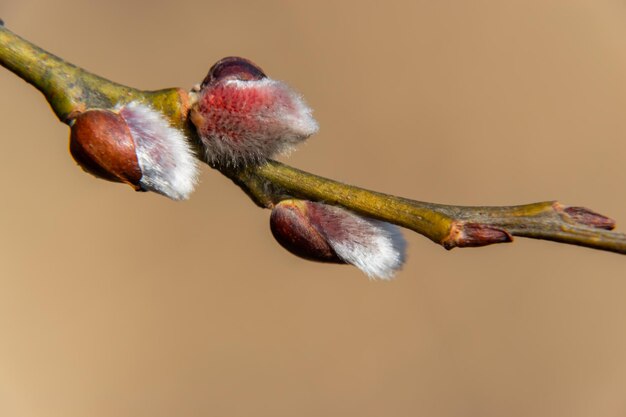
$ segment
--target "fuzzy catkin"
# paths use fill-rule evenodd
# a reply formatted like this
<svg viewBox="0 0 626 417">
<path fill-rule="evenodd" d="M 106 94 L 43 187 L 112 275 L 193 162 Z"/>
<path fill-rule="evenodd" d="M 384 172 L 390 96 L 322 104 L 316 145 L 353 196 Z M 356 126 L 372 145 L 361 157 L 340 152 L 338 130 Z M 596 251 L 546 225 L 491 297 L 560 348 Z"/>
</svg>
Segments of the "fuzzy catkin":
<svg viewBox="0 0 626 417">
<path fill-rule="evenodd" d="M 292 150 L 300 143 L 318 131 L 319 127 L 312 115 L 312 111 L 300 95 L 284 83 L 266 77 L 259 67 L 242 58 L 228 57 L 213 66 L 198 95 L 198 99 L 191 109 L 191 118 L 203 145 L 207 160 L 213 163 L 229 166 L 239 166 L 252 163 L 260 163 L 278 154 L 283 154 Z"/>
<path fill-rule="evenodd" d="M 133 102 L 116 109 L 126 122 L 128 126 L 135 144 L 138 161 L 142 172 L 140 183 L 143 189 L 156 192 L 175 200 L 187 199 L 196 186 L 199 169 L 197 160 L 184 133 L 170 125 L 163 115 L 148 106 Z"/>
</svg>

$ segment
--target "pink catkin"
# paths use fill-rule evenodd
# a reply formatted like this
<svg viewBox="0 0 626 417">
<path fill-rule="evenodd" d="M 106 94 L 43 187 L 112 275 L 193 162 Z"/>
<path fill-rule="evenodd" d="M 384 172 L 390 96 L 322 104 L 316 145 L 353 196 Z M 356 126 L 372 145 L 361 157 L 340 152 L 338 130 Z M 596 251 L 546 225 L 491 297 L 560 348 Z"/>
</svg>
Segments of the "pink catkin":
<svg viewBox="0 0 626 417">
<path fill-rule="evenodd" d="M 203 87 L 197 105 L 192 111 L 192 118 L 206 151 L 207 157 L 211 161 L 226 165 L 238 165 L 248 163 L 260 162 L 277 154 L 288 152 L 305 139 L 317 132 L 318 126 L 312 115 L 312 111 L 298 94 L 284 83 L 266 78 L 256 80 L 245 80 L 229 79 L 212 83 Z"/>
</svg>

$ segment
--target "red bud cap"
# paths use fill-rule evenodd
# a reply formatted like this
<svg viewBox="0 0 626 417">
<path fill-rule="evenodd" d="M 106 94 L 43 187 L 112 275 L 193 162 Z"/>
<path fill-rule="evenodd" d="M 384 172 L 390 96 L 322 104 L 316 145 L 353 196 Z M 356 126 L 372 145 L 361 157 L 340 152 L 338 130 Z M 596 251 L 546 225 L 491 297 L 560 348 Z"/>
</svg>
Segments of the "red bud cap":
<svg viewBox="0 0 626 417">
<path fill-rule="evenodd" d="M 211 67 L 208 74 L 203 81 L 201 87 L 202 88 L 208 85 L 213 85 L 218 82 L 230 79 L 245 81 L 259 80 L 267 77 L 266 76 L 262 69 L 251 61 L 247 59 L 239 57 L 227 57 L 220 60 Z"/>
<path fill-rule="evenodd" d="M 78 164 L 86 171 L 97 177 L 110 181 L 126 183 L 137 189 L 141 188 L 139 184 L 142 174 L 136 154 L 135 145 L 131 133 L 122 117 L 115 113 L 107 110 L 90 110 L 82 113 L 76 118 L 71 128 L 70 143 L 70 153 Z"/>
<path fill-rule="evenodd" d="M 191 119 L 204 146 L 207 159 L 212 162 L 223 165 L 244 165 L 248 163 L 259 163 L 278 154 L 292 150 L 296 145 L 318 131 L 318 126 L 312 115 L 312 110 L 307 106 L 302 97 L 284 83 L 267 78 L 262 70 L 250 61 L 240 57 L 230 57 L 222 60 L 213 66 L 203 83 L 196 102 L 191 108 Z"/>
<path fill-rule="evenodd" d="M 289 251 L 297 256 L 307 259 L 321 262 L 346 263 L 339 258 L 326 239 L 314 225 L 309 217 L 310 215 L 308 208 L 311 203 L 307 201 L 297 200 L 286 200 L 279 203 L 272 211 L 270 218 L 270 227 L 273 235 L 280 244 Z"/>
<path fill-rule="evenodd" d="M 275 237 L 280 244 L 293 254 L 308 259 L 326 262 L 347 263 L 355 265 L 371 278 L 391 279 L 404 262 L 406 242 L 396 226 L 383 222 L 363 217 L 342 208 L 314 202 L 298 200 L 285 200 L 274 206 L 270 220 L 270 226 Z"/>
</svg>

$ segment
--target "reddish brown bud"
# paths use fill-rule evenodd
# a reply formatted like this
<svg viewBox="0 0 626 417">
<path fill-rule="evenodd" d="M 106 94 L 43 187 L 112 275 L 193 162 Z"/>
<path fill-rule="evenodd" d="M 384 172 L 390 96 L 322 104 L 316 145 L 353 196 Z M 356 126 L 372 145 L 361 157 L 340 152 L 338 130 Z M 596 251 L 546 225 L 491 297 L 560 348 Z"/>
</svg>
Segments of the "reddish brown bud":
<svg viewBox="0 0 626 417">
<path fill-rule="evenodd" d="M 512 242 L 513 239 L 510 233 L 497 227 L 478 223 L 473 223 L 456 222 L 452 226 L 448 237 L 444 240 L 443 245 L 446 249 L 451 249 L 455 247 L 479 247 L 497 243 L 505 243 Z"/>
<path fill-rule="evenodd" d="M 405 242 L 400 232 L 396 226 L 376 220 L 365 218 L 343 208 L 308 201 L 294 200 L 285 200 L 274 206 L 270 220 L 270 224 L 273 235 L 282 246 L 295 255 L 312 260 L 327 262 L 352 264 L 360 269 L 370 277 L 388 279 L 402 266 L 405 256 Z"/>
<path fill-rule="evenodd" d="M 615 225 L 615 221 L 605 216 L 583 207 L 566 207 L 563 211 L 574 221 L 581 224 L 592 227 L 601 229 L 610 230 L 614 229 Z"/>
<path fill-rule="evenodd" d="M 270 218 L 270 226 L 272 233 L 275 238 L 285 249 L 298 256 L 306 259 L 323 262 L 344 263 L 337 255 L 328 243 L 325 237 L 321 235 L 318 229 L 312 224 L 310 219 L 306 201 L 298 200 L 286 200 L 279 203 L 272 211 Z"/>
<path fill-rule="evenodd" d="M 78 115 L 72 125 L 70 139 L 70 152 L 77 163 L 86 171 L 97 177 L 111 181 L 126 183 L 136 189 L 140 189 L 139 182 L 142 175 L 136 153 L 135 145 L 129 129 L 123 118 L 116 113 L 106 110 L 89 110 Z"/>
</svg>

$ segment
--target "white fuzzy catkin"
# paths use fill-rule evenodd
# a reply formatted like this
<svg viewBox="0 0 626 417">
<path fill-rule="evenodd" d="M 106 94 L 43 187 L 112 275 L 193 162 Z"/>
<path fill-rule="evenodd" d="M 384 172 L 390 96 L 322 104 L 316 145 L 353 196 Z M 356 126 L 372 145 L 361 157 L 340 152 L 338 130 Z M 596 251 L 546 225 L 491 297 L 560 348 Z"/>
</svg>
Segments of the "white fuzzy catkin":
<svg viewBox="0 0 626 417">
<path fill-rule="evenodd" d="M 400 230 L 397 226 L 384 222 L 360 216 L 352 212 L 338 207 L 317 203 L 313 203 L 316 207 L 316 218 L 320 232 L 323 233 L 331 247 L 342 260 L 357 267 L 371 278 L 391 279 L 402 266 L 405 260 L 406 242 Z"/>
<path fill-rule="evenodd" d="M 137 102 L 132 102 L 126 105 L 115 108 L 126 122 L 133 138 L 139 163 L 142 173 L 140 184 L 145 190 L 154 191 L 175 200 L 187 199 L 195 187 L 199 171 L 197 160 L 183 132 L 172 127 L 162 114 L 148 106 Z"/>
</svg>

